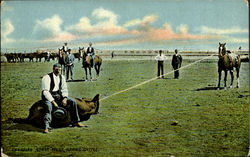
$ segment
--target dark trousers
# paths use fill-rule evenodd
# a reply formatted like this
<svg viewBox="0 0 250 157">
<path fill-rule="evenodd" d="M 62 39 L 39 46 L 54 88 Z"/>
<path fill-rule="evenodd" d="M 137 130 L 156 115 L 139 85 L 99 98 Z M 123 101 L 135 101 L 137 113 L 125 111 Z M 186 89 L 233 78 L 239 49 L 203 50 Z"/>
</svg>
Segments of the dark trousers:
<svg viewBox="0 0 250 157">
<path fill-rule="evenodd" d="M 179 77 L 179 69 L 178 71 L 179 67 L 178 65 L 175 66 L 173 66 L 174 71 L 175 69 L 174 74 L 174 78 L 178 79 Z"/>
<path fill-rule="evenodd" d="M 162 61 L 158 61 L 158 71 L 157 75 L 159 78 L 161 74 L 162 76 L 164 74 L 163 65 L 164 62 Z M 161 77 L 164 78 L 164 76 Z"/>
<path fill-rule="evenodd" d="M 69 72 L 71 76 L 71 80 L 74 80 L 74 66 L 72 65 L 70 66 L 66 66 L 66 80 L 70 79 L 69 78 Z"/>
<path fill-rule="evenodd" d="M 71 115 L 71 119 L 72 123 L 75 123 L 80 121 L 80 118 L 79 117 L 77 104 L 75 100 L 69 97 L 67 99 L 67 104 L 64 108 L 68 111 L 70 111 Z M 49 101 L 48 100 L 44 100 L 45 106 L 45 113 L 44 120 L 45 128 L 50 128 L 50 126 L 52 119 L 53 104 Z M 57 104 L 60 106 L 61 106 L 61 104 Z"/>
</svg>

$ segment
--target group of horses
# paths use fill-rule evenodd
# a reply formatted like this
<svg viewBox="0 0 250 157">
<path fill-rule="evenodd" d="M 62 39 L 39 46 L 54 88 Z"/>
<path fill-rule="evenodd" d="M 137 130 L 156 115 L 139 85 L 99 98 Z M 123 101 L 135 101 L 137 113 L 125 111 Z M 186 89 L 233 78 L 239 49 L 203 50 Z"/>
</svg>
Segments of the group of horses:
<svg viewBox="0 0 250 157">
<path fill-rule="evenodd" d="M 82 66 L 85 70 L 85 81 L 88 81 L 88 72 L 89 70 L 90 80 L 92 80 L 92 76 L 91 69 L 92 68 L 94 67 L 96 72 L 96 76 L 98 77 L 100 72 L 100 68 L 102 64 L 102 58 L 97 54 L 96 54 L 94 59 L 84 51 L 84 48 L 81 48 L 79 47 L 78 53 L 74 54 L 76 59 L 77 57 L 80 61 L 80 58 L 82 58 Z M 61 49 L 58 49 L 58 63 L 62 65 L 62 66 L 63 73 L 66 65 L 66 55 L 67 55 L 65 51 Z M 77 54 L 78 56 L 75 55 Z"/>
<path fill-rule="evenodd" d="M 57 56 L 57 54 L 51 53 L 45 51 L 41 52 L 37 51 L 38 52 L 28 53 L 8 53 L 4 54 L 4 55 L 9 63 L 23 62 L 26 60 L 24 59 L 29 59 L 29 62 L 33 62 L 34 60 L 35 58 L 36 60 L 36 62 L 41 62 L 42 58 L 44 58 L 44 61 L 49 61 L 50 59 L 54 60 Z"/>
</svg>

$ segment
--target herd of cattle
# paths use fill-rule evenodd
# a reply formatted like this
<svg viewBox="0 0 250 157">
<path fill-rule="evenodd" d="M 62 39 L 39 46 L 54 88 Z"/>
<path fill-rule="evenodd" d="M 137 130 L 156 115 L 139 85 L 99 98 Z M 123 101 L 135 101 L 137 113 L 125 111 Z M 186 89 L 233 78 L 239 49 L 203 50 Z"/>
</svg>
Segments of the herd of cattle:
<svg viewBox="0 0 250 157">
<path fill-rule="evenodd" d="M 28 58 L 29 62 L 33 62 L 35 58 L 36 63 L 37 62 L 41 62 L 44 57 L 44 61 L 48 61 L 52 60 L 50 59 L 55 60 L 55 58 L 59 57 L 59 53 L 53 53 L 55 52 L 49 53 L 51 52 L 41 51 L 43 52 L 35 51 L 37 52 L 29 53 L 8 53 L 4 54 L 4 55 L 9 63 L 24 62 L 26 58 L 27 60 Z M 80 60 L 81 56 L 80 58 L 80 53 L 73 53 L 76 59 Z"/>
</svg>

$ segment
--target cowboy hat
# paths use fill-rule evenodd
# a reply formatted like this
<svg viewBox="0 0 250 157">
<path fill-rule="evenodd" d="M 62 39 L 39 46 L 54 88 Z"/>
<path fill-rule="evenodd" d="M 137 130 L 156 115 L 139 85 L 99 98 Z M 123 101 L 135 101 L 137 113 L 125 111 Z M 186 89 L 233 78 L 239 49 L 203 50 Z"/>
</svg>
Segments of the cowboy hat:
<svg viewBox="0 0 250 157">
<path fill-rule="evenodd" d="M 57 119 L 65 119 L 67 117 L 67 113 L 66 109 L 62 108 L 64 107 L 60 107 L 58 108 L 53 112 L 53 116 Z"/>
</svg>

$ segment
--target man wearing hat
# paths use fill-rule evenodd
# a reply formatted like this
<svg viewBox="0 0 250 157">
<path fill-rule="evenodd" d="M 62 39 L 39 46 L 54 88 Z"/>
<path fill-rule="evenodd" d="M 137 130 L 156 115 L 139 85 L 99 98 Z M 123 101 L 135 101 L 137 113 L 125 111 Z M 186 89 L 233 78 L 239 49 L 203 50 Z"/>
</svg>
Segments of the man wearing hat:
<svg viewBox="0 0 250 157">
<path fill-rule="evenodd" d="M 71 119 L 73 127 L 74 126 L 82 127 L 83 126 L 80 122 L 79 124 L 80 119 L 78 114 L 78 110 L 76 101 L 69 97 L 68 96 L 68 92 L 67 85 L 65 79 L 63 75 L 61 75 L 61 64 L 57 63 L 53 65 L 53 72 L 50 73 L 46 75 L 42 78 L 42 100 L 44 101 L 45 107 L 45 113 L 44 120 L 45 128 L 44 133 L 48 133 L 51 128 L 50 126 L 52 119 L 52 114 L 53 108 L 57 109 L 61 107 L 65 108 L 70 111 L 70 112 L 72 116 Z"/>
<path fill-rule="evenodd" d="M 92 46 L 92 44 L 90 41 L 89 46 L 87 49 L 87 52 L 86 53 L 91 56 L 92 60 L 92 64 L 94 67 L 95 61 L 94 63 L 95 58 L 95 54 L 94 49 Z"/>
<path fill-rule="evenodd" d="M 68 47 L 66 42 L 65 41 L 64 46 L 61 47 L 61 51 L 62 50 L 66 53 L 68 53 Z"/>
</svg>

